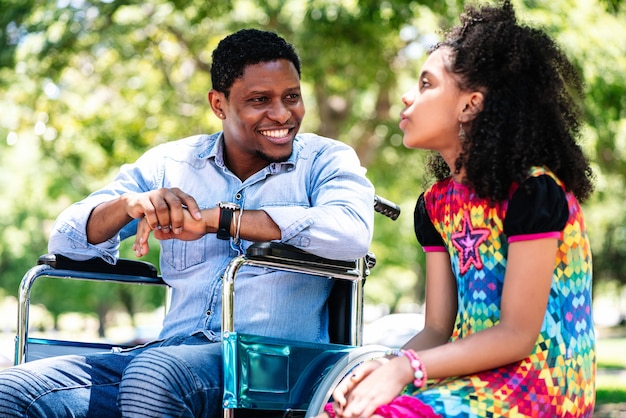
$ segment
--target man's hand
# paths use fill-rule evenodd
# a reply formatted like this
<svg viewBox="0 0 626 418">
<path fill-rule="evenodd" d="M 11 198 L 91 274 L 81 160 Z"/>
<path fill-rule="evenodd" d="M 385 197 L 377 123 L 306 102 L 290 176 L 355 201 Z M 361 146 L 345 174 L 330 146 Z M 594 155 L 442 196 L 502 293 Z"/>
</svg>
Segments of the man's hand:
<svg viewBox="0 0 626 418">
<path fill-rule="evenodd" d="M 148 239 L 151 232 L 154 231 L 154 237 L 159 240 L 177 239 L 187 241 L 197 240 L 208 233 L 216 231 L 211 231 L 202 215 L 206 214 L 207 217 L 212 216 L 219 216 L 219 214 L 214 212 L 219 211 L 219 208 L 210 208 L 201 212 L 200 220 L 195 219 L 187 209 L 183 208 L 183 222 L 179 232 L 175 232 L 174 228 L 167 228 L 159 227 L 152 229 L 149 224 L 147 218 L 143 218 L 138 225 L 135 241 L 132 247 L 138 257 L 145 255 L 149 250 Z"/>
<path fill-rule="evenodd" d="M 162 188 L 157 190 L 141 193 L 127 193 L 118 198 L 101 204 L 95 207 L 90 215 L 86 228 L 88 242 L 92 244 L 99 244 L 113 237 L 126 225 L 133 219 L 145 218 L 148 225 L 152 229 L 160 227 L 166 230 L 173 230 L 175 234 L 181 232 L 184 216 L 184 209 L 195 219 L 199 221 L 202 217 L 198 205 L 194 198 L 177 188 Z"/>
<path fill-rule="evenodd" d="M 154 230 L 156 239 L 170 239 L 174 237 L 187 240 L 196 239 L 203 235 L 199 235 L 200 224 L 203 224 L 201 212 L 195 199 L 178 188 L 161 188 L 153 191 L 142 193 L 129 193 L 120 197 L 124 204 L 127 215 L 134 219 L 140 219 L 133 249 L 139 258 L 149 252 L 148 239 L 150 232 Z M 191 228 L 192 224 L 196 228 Z"/>
<path fill-rule="evenodd" d="M 129 216 L 134 219 L 145 218 L 149 227 L 154 230 L 158 228 L 165 232 L 173 231 L 175 235 L 182 232 L 184 216 L 184 212 L 188 212 L 195 220 L 201 220 L 202 218 L 198 205 L 194 198 L 181 190 L 177 188 L 161 188 L 156 190 L 144 193 L 129 193 L 122 196 L 126 204 L 126 211 Z"/>
</svg>

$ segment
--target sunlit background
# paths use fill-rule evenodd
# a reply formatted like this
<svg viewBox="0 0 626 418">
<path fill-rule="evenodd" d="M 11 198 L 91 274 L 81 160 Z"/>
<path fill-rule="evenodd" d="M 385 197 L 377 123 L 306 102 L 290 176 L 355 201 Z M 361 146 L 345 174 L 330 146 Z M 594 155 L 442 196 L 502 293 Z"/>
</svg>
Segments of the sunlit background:
<svg viewBox="0 0 626 418">
<path fill-rule="evenodd" d="M 356 149 L 379 194 L 401 205 L 404 214 L 396 221 L 378 218 L 372 249 L 379 261 L 366 285 L 366 337 L 386 331 L 399 341 L 420 326 L 423 292 L 423 255 L 413 235 L 412 212 L 416 198 L 425 185 L 422 152 L 404 149 L 398 124 L 402 93 L 412 85 L 428 48 L 439 39 L 439 28 L 454 24 L 464 2 L 458 0 L 390 1 L 341 0 L 207 1 L 150 0 L 135 4 L 110 0 L 0 1 L 0 253 L 0 362 L 12 363 L 16 316 L 15 296 L 21 277 L 45 250 L 51 223 L 62 209 L 110 180 L 120 165 L 134 160 L 150 146 L 198 133 L 210 133 L 220 128 L 208 108 L 210 53 L 224 34 L 247 26 L 274 30 L 296 45 L 303 62 L 302 78 L 307 114 L 303 128 L 346 142 Z M 619 342 L 626 320 L 626 87 L 626 9 L 622 0 L 514 0 L 520 20 L 548 29 L 583 74 L 586 84 L 584 148 L 590 157 L 597 177 L 597 192 L 584 208 L 594 255 L 594 318 L 600 337 Z M 136 294 L 117 289 L 100 290 L 85 282 L 59 288 L 41 282 L 33 297 L 33 332 L 119 341 L 149 338 L 158 332 L 162 296 L 152 289 Z M 607 371 L 626 369 L 626 362 L 610 359 L 603 363 Z M 128 246 L 123 247 L 123 256 L 134 258 Z M 154 252 L 148 258 L 156 263 L 159 256 Z M 389 314 L 409 314 L 379 320 Z"/>
</svg>

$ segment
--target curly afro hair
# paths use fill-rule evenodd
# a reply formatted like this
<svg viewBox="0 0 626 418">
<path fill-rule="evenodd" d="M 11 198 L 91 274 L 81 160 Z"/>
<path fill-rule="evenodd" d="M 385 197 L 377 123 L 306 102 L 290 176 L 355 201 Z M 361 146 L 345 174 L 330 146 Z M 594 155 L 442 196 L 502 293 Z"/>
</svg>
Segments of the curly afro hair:
<svg viewBox="0 0 626 418">
<path fill-rule="evenodd" d="M 505 0 L 501 6 L 486 5 L 481 7 L 466 6 L 459 25 L 447 32 L 443 40 L 432 49 L 449 48 L 447 70 L 456 75 L 460 89 L 464 91 L 481 91 L 484 95 L 484 108 L 471 123 L 462 141 L 462 151 L 455 165 L 455 170 L 465 169 L 465 182 L 472 186 L 480 197 L 496 200 L 506 199 L 512 183 L 520 183 L 527 178 L 530 166 L 545 166 L 554 172 L 580 201 L 587 199 L 593 191 L 593 175 L 589 163 L 577 141 L 580 137 L 583 85 L 579 73 L 552 39 L 542 31 L 518 23 L 510 0 Z M 429 163 L 430 170 L 438 180 L 450 176 L 450 169 L 438 154 Z"/>
<path fill-rule="evenodd" d="M 300 77 L 301 73 L 300 60 L 293 46 L 275 33 L 254 29 L 242 29 L 222 39 L 212 54 L 211 77 L 213 88 L 222 93 L 228 98 L 233 82 L 243 76 L 246 66 L 282 59 L 292 61 Z"/>
</svg>

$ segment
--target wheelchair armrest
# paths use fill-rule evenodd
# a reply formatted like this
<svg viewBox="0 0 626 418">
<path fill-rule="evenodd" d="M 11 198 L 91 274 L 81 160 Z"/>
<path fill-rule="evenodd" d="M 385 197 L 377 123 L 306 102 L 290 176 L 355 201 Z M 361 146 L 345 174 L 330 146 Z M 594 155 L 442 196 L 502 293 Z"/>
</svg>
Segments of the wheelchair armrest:
<svg viewBox="0 0 626 418">
<path fill-rule="evenodd" d="M 348 261 L 328 259 L 314 255 L 296 247 L 286 244 L 278 242 L 258 242 L 253 244 L 247 249 L 246 256 L 251 260 L 271 260 L 291 264 L 303 266 L 323 266 L 323 268 L 340 270 L 353 269 L 355 266 L 355 261 Z M 365 257 L 365 261 L 368 268 L 373 268 L 376 263 L 376 258 L 374 254 L 370 252 Z"/>
<path fill-rule="evenodd" d="M 320 257 L 290 245 L 279 242 L 258 242 L 253 244 L 247 249 L 245 257 L 249 262 L 263 264 L 270 266 L 275 265 L 279 265 L 285 268 L 290 266 L 301 272 L 305 269 L 309 269 L 311 273 L 316 272 L 337 274 L 339 278 L 347 278 L 354 275 L 355 270 L 359 270 L 360 259 L 348 261 L 342 260 L 335 260 L 328 258 Z M 367 268 L 372 268 L 376 263 L 376 257 L 370 252 L 362 259 Z"/>
<path fill-rule="evenodd" d="M 341 268 L 354 268 L 354 261 L 332 260 L 317 256 L 290 245 L 278 242 L 258 242 L 251 245 L 247 250 L 247 255 L 249 259 L 257 260 L 260 259 L 270 259 L 287 262 L 290 260 L 304 263 L 308 263 L 327 266 L 335 266 Z"/>
<path fill-rule="evenodd" d="M 99 258 L 94 258 L 82 261 L 76 261 L 59 254 L 44 254 L 38 258 L 38 265 L 46 264 L 56 269 L 86 272 L 93 272 L 120 275 L 149 277 L 158 278 L 158 272 L 155 266 L 151 263 L 138 260 L 123 259 L 119 259 L 115 265 L 112 265 Z"/>
</svg>

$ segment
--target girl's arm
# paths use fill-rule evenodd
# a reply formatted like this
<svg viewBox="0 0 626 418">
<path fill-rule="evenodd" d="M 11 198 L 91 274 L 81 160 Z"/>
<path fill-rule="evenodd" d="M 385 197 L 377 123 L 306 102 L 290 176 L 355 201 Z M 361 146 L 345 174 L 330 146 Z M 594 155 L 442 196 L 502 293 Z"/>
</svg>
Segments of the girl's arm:
<svg viewBox="0 0 626 418">
<path fill-rule="evenodd" d="M 544 319 L 556 258 L 557 238 L 546 238 L 535 240 L 521 241 L 510 243 L 501 304 L 501 321 L 492 327 L 445 345 L 424 350 L 418 352 L 426 368 L 429 378 L 438 378 L 470 374 L 502 366 L 522 359 L 529 355 L 535 344 Z"/>
<path fill-rule="evenodd" d="M 529 355 L 536 341 L 544 319 L 556 259 L 557 241 L 555 237 L 536 240 L 510 243 L 501 304 L 501 321 L 494 326 L 451 343 L 446 343 L 452 331 L 457 308 L 456 286 L 448 263 L 446 268 L 444 263 L 447 253 L 433 253 L 427 255 L 427 287 L 425 328 L 403 347 L 416 350 L 425 366 L 429 378 L 441 378 L 465 375 L 491 369 L 520 360 Z M 376 368 L 357 369 L 351 383 L 346 384 L 343 391 L 338 387 L 335 393 L 339 392 L 340 415 L 344 417 L 355 417 L 370 416 L 378 406 L 389 402 L 400 393 L 401 389 L 413 380 L 413 371 L 406 356 L 396 357 Z"/>
<path fill-rule="evenodd" d="M 424 328 L 403 346 L 418 351 L 434 347 L 447 343 L 452 333 L 457 311 L 457 285 L 451 267 L 450 259 L 447 252 L 426 252 L 426 286 L 425 309 L 425 321 Z"/>
<path fill-rule="evenodd" d="M 413 372 L 406 358 L 398 357 L 387 362 L 383 359 L 367 362 L 357 368 L 350 377 L 343 380 L 337 387 L 333 393 L 337 415 L 345 417 L 366 417 L 371 415 L 378 406 L 389 402 L 398 395 L 405 386 L 413 380 Z M 447 252 L 427 252 L 426 257 L 426 311 L 424 328 L 407 343 L 404 347 L 420 350 L 439 346 L 448 342 L 452 332 L 457 310 L 457 291 L 455 279 L 451 269 L 449 256 Z"/>
</svg>

